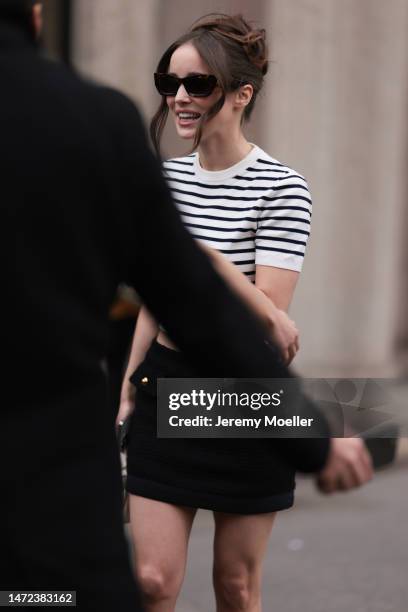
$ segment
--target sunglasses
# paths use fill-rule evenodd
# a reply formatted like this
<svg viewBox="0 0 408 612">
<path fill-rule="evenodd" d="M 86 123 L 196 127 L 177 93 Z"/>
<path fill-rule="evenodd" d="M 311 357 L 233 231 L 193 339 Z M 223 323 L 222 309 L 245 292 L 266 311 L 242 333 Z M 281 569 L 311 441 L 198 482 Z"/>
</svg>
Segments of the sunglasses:
<svg viewBox="0 0 408 612">
<path fill-rule="evenodd" d="M 155 85 L 159 93 L 164 96 L 176 96 L 180 85 L 183 85 L 189 96 L 196 97 L 208 97 L 214 90 L 217 84 L 217 78 L 213 75 L 193 75 L 181 78 L 165 73 L 155 73 L 154 75 Z"/>
</svg>

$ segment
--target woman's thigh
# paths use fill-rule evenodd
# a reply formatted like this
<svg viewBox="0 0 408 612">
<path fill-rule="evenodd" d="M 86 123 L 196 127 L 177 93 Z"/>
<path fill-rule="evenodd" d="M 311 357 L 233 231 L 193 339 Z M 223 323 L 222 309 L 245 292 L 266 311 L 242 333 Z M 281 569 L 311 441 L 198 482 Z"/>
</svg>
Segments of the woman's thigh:
<svg viewBox="0 0 408 612">
<path fill-rule="evenodd" d="M 253 515 L 239 515 L 219 513 L 214 513 L 215 525 L 214 548 L 214 570 L 223 573 L 238 573 L 251 574 L 260 572 L 267 547 L 269 538 L 277 513 L 273 512 Z"/>
<path fill-rule="evenodd" d="M 182 579 L 185 569 L 189 537 L 196 512 L 195 508 L 182 507 L 130 494 L 129 498 L 130 506 L 130 524 L 133 543 L 135 550 L 136 571 L 142 571 L 147 568 L 174 579 Z"/>
</svg>

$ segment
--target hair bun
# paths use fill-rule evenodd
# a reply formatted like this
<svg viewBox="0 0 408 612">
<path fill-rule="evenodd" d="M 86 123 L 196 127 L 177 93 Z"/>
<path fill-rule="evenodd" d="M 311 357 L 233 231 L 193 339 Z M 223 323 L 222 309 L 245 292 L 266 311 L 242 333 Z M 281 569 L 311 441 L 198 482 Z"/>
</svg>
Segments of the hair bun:
<svg viewBox="0 0 408 612">
<path fill-rule="evenodd" d="M 191 31 L 202 29 L 213 31 L 238 43 L 242 46 L 251 62 L 265 75 L 268 69 L 266 37 L 266 33 L 265 29 L 253 29 L 241 14 L 233 16 L 215 13 L 207 15 L 195 22 L 192 27 Z"/>
<path fill-rule="evenodd" d="M 264 76 L 267 73 L 268 67 L 268 61 L 266 57 L 266 40 L 265 42 L 266 35 L 265 28 L 260 30 L 252 30 L 245 36 L 242 42 L 245 50 L 250 59 L 261 71 Z"/>
</svg>

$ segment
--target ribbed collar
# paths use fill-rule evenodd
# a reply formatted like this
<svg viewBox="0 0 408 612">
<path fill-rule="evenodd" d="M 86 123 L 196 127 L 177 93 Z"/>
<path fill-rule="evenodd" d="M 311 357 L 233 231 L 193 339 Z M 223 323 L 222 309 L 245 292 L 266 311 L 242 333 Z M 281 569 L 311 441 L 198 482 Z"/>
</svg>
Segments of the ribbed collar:
<svg viewBox="0 0 408 612">
<path fill-rule="evenodd" d="M 199 156 L 198 152 L 195 153 L 193 161 L 194 169 L 197 177 L 207 182 L 222 182 L 232 178 L 236 175 L 242 172 L 247 168 L 259 157 L 260 151 L 259 147 L 257 145 L 253 145 L 253 147 L 249 153 L 241 160 L 237 163 L 230 167 L 219 171 L 210 171 L 202 168 L 199 162 Z"/>
</svg>

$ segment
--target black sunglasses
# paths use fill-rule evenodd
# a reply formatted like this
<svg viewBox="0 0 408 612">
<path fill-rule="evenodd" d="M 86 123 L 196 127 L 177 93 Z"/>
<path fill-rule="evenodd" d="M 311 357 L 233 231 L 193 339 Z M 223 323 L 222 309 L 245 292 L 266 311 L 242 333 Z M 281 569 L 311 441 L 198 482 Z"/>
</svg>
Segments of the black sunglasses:
<svg viewBox="0 0 408 612">
<path fill-rule="evenodd" d="M 155 73 L 154 75 L 155 85 L 159 93 L 164 96 L 176 96 L 176 95 L 181 84 L 183 85 L 189 96 L 196 97 L 207 97 L 213 92 L 217 84 L 217 78 L 213 75 L 206 75 L 202 74 L 189 76 L 182 78 L 164 73 Z"/>
</svg>

